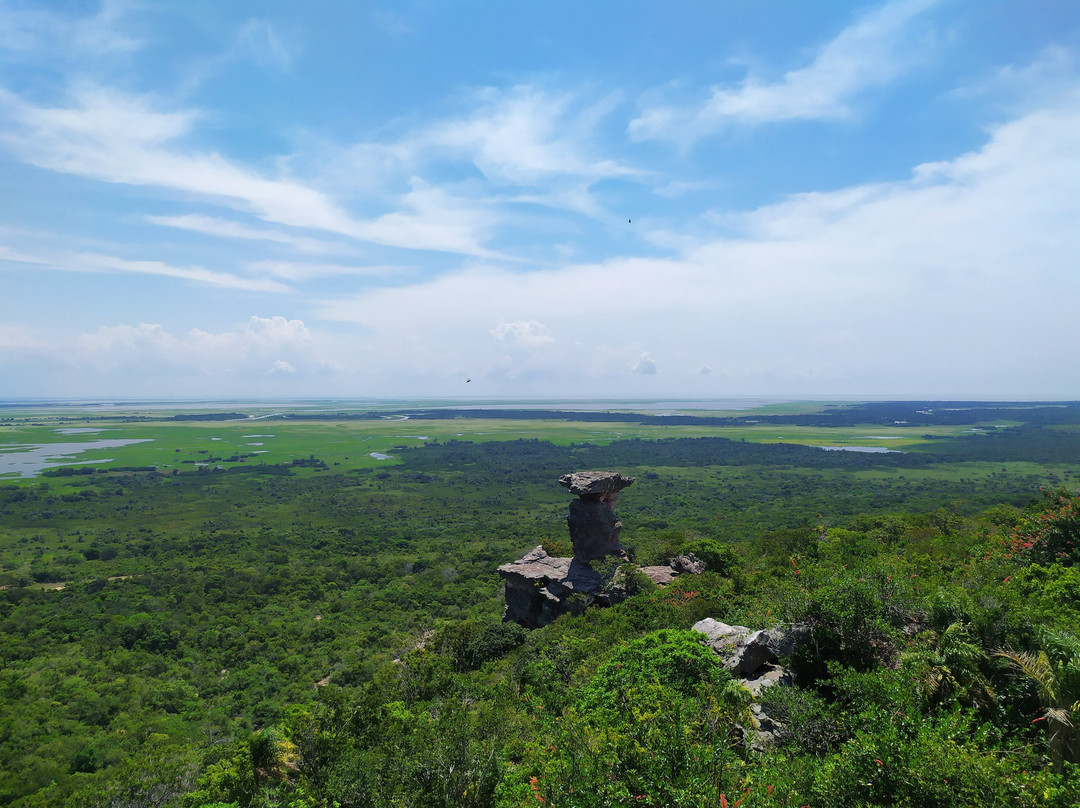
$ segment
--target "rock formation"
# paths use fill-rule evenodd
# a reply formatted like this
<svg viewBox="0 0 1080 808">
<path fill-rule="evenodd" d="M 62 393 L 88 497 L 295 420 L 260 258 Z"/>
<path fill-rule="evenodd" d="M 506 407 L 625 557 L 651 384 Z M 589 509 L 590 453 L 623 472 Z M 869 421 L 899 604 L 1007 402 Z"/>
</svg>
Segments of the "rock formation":
<svg viewBox="0 0 1080 808">
<path fill-rule="evenodd" d="M 590 605 L 611 605 L 629 597 L 628 585 L 635 583 L 632 571 L 641 572 L 659 586 L 664 586 L 681 573 L 696 573 L 704 571 L 704 564 L 691 554 L 674 559 L 667 566 L 637 567 L 630 564 L 619 540 L 623 525 L 615 517 L 613 507 L 619 492 L 633 483 L 635 479 L 610 471 L 590 471 L 565 474 L 558 482 L 579 498 L 570 503 L 567 521 L 574 553 L 572 558 L 550 556 L 541 546 L 535 547 L 517 561 L 500 566 L 498 570 L 505 583 L 506 610 L 504 620 L 516 622 L 530 629 L 546 625 L 562 614 L 578 614 Z"/>
<path fill-rule="evenodd" d="M 559 478 L 559 483 L 579 497 L 570 504 L 567 520 L 575 558 L 587 561 L 608 556 L 627 558 L 619 542 L 622 525 L 615 517 L 613 509 L 619 492 L 633 483 L 634 479 L 615 472 L 592 471 L 567 474 Z"/>
<path fill-rule="evenodd" d="M 742 626 L 732 626 L 710 618 L 706 618 L 693 625 L 692 630 L 705 634 L 711 647 L 718 656 L 723 665 L 736 676 L 750 676 L 766 664 L 791 655 L 798 646 L 810 636 L 810 627 L 802 624 L 784 627 L 778 626 L 765 630 L 755 630 Z"/>
<path fill-rule="evenodd" d="M 567 520 L 574 551 L 573 558 L 552 557 L 540 546 L 534 548 L 517 561 L 500 566 L 498 570 L 505 582 L 506 612 L 504 618 L 530 628 L 546 625 L 562 614 L 578 613 L 591 605 L 610 605 L 627 598 L 626 577 L 619 569 L 627 557 L 619 542 L 622 525 L 614 516 L 613 506 L 619 492 L 633 483 L 633 479 L 614 472 L 595 471 L 565 474 L 558 481 L 579 498 L 570 504 Z"/>
<path fill-rule="evenodd" d="M 811 628 L 807 625 L 776 626 L 763 630 L 755 630 L 742 626 L 733 626 L 706 617 L 691 628 L 705 635 L 708 643 L 724 666 L 758 699 L 763 691 L 774 686 L 788 686 L 794 683 L 794 677 L 780 664 L 780 660 L 790 656 L 799 646 L 810 638 Z M 783 731 L 784 727 L 764 712 L 759 703 L 754 703 L 751 708 L 757 726 L 743 729 L 752 746 L 760 749 L 772 743 L 777 732 Z"/>
<path fill-rule="evenodd" d="M 498 571 L 504 579 L 506 608 L 504 620 L 513 621 L 528 628 L 536 628 L 550 623 L 564 613 L 578 614 L 590 605 L 610 605 L 626 598 L 626 592 L 614 572 L 604 576 L 586 561 L 577 558 L 551 557 L 538 545 L 517 561 L 499 567 Z"/>
</svg>

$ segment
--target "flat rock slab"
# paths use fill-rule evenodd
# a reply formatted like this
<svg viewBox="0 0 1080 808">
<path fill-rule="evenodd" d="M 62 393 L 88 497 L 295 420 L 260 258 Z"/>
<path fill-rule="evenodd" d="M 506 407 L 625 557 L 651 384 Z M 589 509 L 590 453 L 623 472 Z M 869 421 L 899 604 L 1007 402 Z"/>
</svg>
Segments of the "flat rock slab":
<svg viewBox="0 0 1080 808">
<path fill-rule="evenodd" d="M 559 483 L 570 490 L 571 494 L 590 497 L 608 494 L 615 494 L 632 484 L 635 478 L 624 476 L 616 472 L 606 471 L 586 471 L 562 475 L 559 479 Z"/>
<path fill-rule="evenodd" d="M 667 586 L 679 573 L 670 566 L 647 566 L 639 568 L 642 573 L 659 586 Z"/>
</svg>

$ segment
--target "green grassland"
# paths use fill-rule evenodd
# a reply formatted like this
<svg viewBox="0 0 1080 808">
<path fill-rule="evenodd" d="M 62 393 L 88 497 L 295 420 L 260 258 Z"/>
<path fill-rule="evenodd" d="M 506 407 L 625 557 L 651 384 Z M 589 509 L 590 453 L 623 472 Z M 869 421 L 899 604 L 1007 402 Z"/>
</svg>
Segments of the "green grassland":
<svg viewBox="0 0 1080 808">
<path fill-rule="evenodd" d="M 594 422 L 459 418 L 448 420 L 388 417 L 373 420 L 294 421 L 253 417 L 244 420 L 175 422 L 163 419 L 176 413 L 156 413 L 164 420 L 132 422 L 50 417 L 24 415 L 0 425 L 0 453 L 19 451 L 22 446 L 88 442 L 97 439 L 121 439 L 146 441 L 125 446 L 87 450 L 71 456 L 72 464 L 92 464 L 102 468 L 152 465 L 164 472 L 192 470 L 201 464 L 230 468 L 248 465 L 288 463 L 313 456 L 339 471 L 373 468 L 397 463 L 399 447 L 416 447 L 430 441 L 497 441 L 533 437 L 561 445 L 584 443 L 603 445 L 619 440 L 717 436 L 763 443 L 789 443 L 812 446 L 877 446 L 890 449 L 908 449 L 927 445 L 931 439 L 962 436 L 972 426 L 886 427 L 871 424 L 852 427 L 815 427 L 763 424 L 732 426 L 664 425 Z M 0 465 L 0 479 L 20 480 L 16 473 L 4 473 Z M 93 433 L 65 434 L 67 430 L 96 429 Z M 389 455 L 378 460 L 373 454 Z"/>
</svg>

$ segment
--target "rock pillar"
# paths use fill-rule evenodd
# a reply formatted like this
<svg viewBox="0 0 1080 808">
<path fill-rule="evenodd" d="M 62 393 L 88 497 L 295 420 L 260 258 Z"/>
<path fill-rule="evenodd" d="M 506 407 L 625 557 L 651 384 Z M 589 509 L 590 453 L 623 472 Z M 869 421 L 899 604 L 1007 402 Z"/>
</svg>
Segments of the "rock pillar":
<svg viewBox="0 0 1080 808">
<path fill-rule="evenodd" d="M 567 474 L 559 478 L 559 483 L 578 496 L 577 500 L 571 502 L 567 521 L 575 558 L 587 561 L 607 556 L 626 557 L 619 541 L 622 525 L 615 517 L 613 508 L 619 492 L 633 483 L 634 479 L 615 472 L 592 471 Z"/>
</svg>

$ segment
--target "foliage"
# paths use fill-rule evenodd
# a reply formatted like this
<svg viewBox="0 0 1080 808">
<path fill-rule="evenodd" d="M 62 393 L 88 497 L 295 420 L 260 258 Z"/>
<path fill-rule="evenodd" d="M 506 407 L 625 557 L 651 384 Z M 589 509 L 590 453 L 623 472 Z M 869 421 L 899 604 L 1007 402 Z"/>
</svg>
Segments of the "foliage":
<svg viewBox="0 0 1080 808">
<path fill-rule="evenodd" d="M 681 548 L 681 552 L 692 554 L 706 565 L 707 569 L 720 575 L 729 575 L 736 569 L 741 566 L 741 560 L 733 547 L 707 538 L 697 538 L 687 543 Z"/>
<path fill-rule="evenodd" d="M 950 462 L 972 456 L 1050 452 L 1045 433 L 1063 429 L 1047 420 L 1034 431 L 973 439 L 944 463 L 946 440 L 918 457 L 867 456 L 709 438 L 561 445 L 540 441 L 441 444 L 398 452 L 397 464 L 339 474 L 333 463 L 362 448 L 356 443 L 259 470 L 163 474 L 131 468 L 0 486 L 0 719 L 0 805 L 304 806 L 673 805 L 1007 805 L 1064 807 L 1076 803 L 1075 738 L 1060 718 L 1076 724 L 1075 643 L 1060 634 L 1080 621 L 1080 567 L 1070 555 L 1077 499 L 1064 491 L 1020 512 L 1031 491 L 1074 467 Z M 691 550 L 712 568 L 658 589 L 624 569 L 617 574 L 630 599 L 530 632 L 504 622 L 496 567 L 531 546 L 565 543 L 565 493 L 552 483 L 560 472 L 585 467 L 619 467 L 640 480 L 618 503 L 625 537 L 643 560 Z M 774 747 L 755 752 L 742 731 L 753 725 L 748 696 L 688 629 L 705 616 L 754 627 L 808 620 L 812 638 L 790 661 L 799 685 L 765 691 L 760 704 L 782 726 Z M 1023 533 L 1030 548 L 1001 543 Z M 305 427 L 333 433 L 332 424 L 313 421 Z"/>
<path fill-rule="evenodd" d="M 1025 514 L 1009 535 L 1009 550 L 1032 563 L 1071 566 L 1080 560 L 1080 495 L 1076 495 L 1064 488 L 1043 491 L 1043 501 Z"/>
<path fill-rule="evenodd" d="M 1061 772 L 1065 763 L 1080 763 L 1080 733 L 1077 728 L 1080 717 L 1080 639 L 1063 633 L 1045 633 L 1043 637 L 1044 650 L 1023 653 L 1007 650 L 997 652 L 996 656 L 1002 658 L 1016 671 L 1027 679 L 1034 688 L 1043 713 L 1035 722 L 1045 721 L 1049 735 L 1050 748 L 1057 770 Z"/>
</svg>

